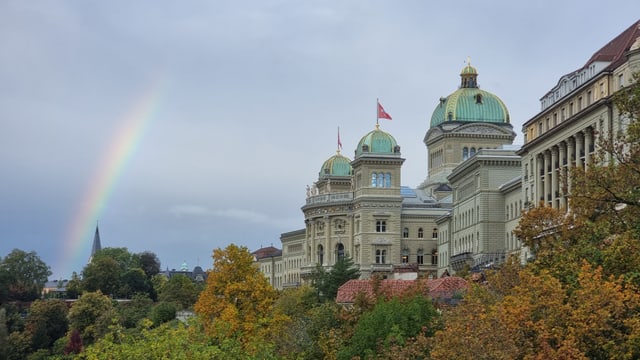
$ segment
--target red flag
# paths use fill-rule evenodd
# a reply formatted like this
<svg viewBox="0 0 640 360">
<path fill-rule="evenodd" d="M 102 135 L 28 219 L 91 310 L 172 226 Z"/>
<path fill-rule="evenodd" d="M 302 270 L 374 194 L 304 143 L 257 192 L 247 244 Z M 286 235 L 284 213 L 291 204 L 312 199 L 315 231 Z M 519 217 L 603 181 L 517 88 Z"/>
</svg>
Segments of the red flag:
<svg viewBox="0 0 640 360">
<path fill-rule="evenodd" d="M 338 139 L 337 137 L 338 144 L 338 148 L 341 149 L 342 149 L 342 144 L 340 139 L 340 135 L 339 128 L 338 126 Z"/>
<path fill-rule="evenodd" d="M 378 107 L 377 112 L 378 113 L 377 115 L 378 119 L 385 119 L 392 120 L 392 117 L 387 113 L 379 102 L 378 100 L 377 107 Z"/>
</svg>

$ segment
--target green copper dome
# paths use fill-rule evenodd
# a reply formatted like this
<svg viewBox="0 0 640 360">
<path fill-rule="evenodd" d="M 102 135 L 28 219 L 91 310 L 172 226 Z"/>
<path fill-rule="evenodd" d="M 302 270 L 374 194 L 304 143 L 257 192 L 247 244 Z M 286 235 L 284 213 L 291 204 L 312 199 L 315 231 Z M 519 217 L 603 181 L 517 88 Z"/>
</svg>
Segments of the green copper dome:
<svg viewBox="0 0 640 360">
<path fill-rule="evenodd" d="M 434 127 L 448 121 L 471 122 L 508 123 L 510 122 L 508 110 L 500 98 L 489 92 L 479 89 L 477 85 L 477 70 L 469 64 L 461 70 L 461 87 L 453 93 L 447 97 L 441 98 L 439 103 L 433 112 L 431 119 L 430 126 Z"/>
<path fill-rule="evenodd" d="M 320 170 L 319 177 L 322 178 L 329 176 L 351 176 L 352 174 L 351 160 L 348 158 L 342 155 L 338 151 L 337 153 L 325 161 L 322 166 Z"/>
<path fill-rule="evenodd" d="M 376 128 L 361 138 L 355 152 L 357 158 L 365 153 L 376 154 L 395 154 L 399 153 L 399 147 L 393 136 L 381 130 L 380 129 L 378 124 L 376 124 Z"/>
</svg>

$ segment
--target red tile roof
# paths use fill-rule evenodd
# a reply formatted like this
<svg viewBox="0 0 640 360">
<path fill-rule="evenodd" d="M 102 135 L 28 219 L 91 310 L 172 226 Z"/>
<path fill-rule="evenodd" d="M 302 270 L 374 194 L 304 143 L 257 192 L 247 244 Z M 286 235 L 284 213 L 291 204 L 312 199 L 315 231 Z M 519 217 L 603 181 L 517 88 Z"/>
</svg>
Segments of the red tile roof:
<svg viewBox="0 0 640 360">
<path fill-rule="evenodd" d="M 377 293 L 386 297 L 391 297 L 400 295 L 408 291 L 417 285 L 421 287 L 422 291 L 435 299 L 450 299 L 456 292 L 467 289 L 468 285 L 467 281 L 459 277 L 447 277 L 443 278 L 428 280 L 380 280 L 378 283 L 379 288 Z M 350 280 L 338 289 L 336 303 L 353 303 L 358 294 L 362 293 L 367 297 L 371 299 L 375 297 L 374 287 L 377 281 L 371 280 Z"/>
<path fill-rule="evenodd" d="M 640 35 L 640 20 L 637 21 L 624 31 L 592 55 L 583 68 L 587 67 L 592 63 L 596 61 L 607 61 L 612 63 L 606 68 L 610 70 L 617 67 L 625 61 L 625 53 L 629 50 L 631 46 Z"/>
<path fill-rule="evenodd" d="M 268 257 L 274 257 L 281 256 L 283 252 L 279 249 L 272 246 L 268 246 L 270 247 L 261 248 L 251 253 L 256 259 L 257 260 Z"/>
</svg>

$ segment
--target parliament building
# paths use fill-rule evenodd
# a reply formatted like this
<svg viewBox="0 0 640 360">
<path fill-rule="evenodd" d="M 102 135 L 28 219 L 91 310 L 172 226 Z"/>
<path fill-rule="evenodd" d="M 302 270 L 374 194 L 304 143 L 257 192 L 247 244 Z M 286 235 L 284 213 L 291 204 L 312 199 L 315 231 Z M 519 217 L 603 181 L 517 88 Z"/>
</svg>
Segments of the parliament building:
<svg viewBox="0 0 640 360">
<path fill-rule="evenodd" d="M 535 206 L 550 206 L 567 210 L 571 189 L 561 183 L 571 166 L 586 167 L 597 145 L 597 136 L 610 136 L 624 130 L 625 122 L 611 102 L 611 95 L 633 82 L 633 73 L 640 71 L 640 22 L 639 20 L 599 50 L 581 67 L 563 76 L 541 100 L 541 111 L 523 124 L 524 146 L 511 145 L 516 136 L 507 107 L 498 96 L 478 86 L 478 70 L 469 62 L 461 69 L 459 88 L 449 95 L 437 99 L 423 141 L 427 149 L 426 178 L 416 189 L 402 185 L 401 171 L 405 159 L 395 138 L 378 124 L 360 139 L 351 158 L 342 154 L 340 148 L 323 162 L 313 186 L 309 187 L 302 206 L 304 222 L 300 229 L 281 234 L 281 249 L 273 247 L 259 249 L 253 253 L 258 266 L 276 288 L 292 287 L 304 283 L 319 264 L 328 270 L 342 257 L 351 257 L 364 279 L 376 276 L 393 279 L 435 278 L 454 274 L 463 269 L 478 271 L 504 262 L 508 256 L 516 255 L 523 263 L 532 255 L 513 234 L 522 210 Z"/>
</svg>

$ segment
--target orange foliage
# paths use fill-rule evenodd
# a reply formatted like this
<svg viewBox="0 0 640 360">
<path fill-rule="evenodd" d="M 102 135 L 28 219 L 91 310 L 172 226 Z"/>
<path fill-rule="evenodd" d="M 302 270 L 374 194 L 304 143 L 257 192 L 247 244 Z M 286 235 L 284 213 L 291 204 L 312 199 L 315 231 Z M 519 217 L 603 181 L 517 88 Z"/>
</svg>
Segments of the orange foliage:
<svg viewBox="0 0 640 360">
<path fill-rule="evenodd" d="M 266 327 L 271 310 L 277 294 L 264 276 L 254 264 L 253 259 L 247 248 L 232 244 L 223 249 L 215 249 L 213 255 L 213 269 L 209 272 L 206 286 L 195 305 L 195 311 L 200 315 L 207 331 L 211 336 L 218 337 L 240 336 L 245 341 L 259 334 L 260 330 Z"/>
</svg>

